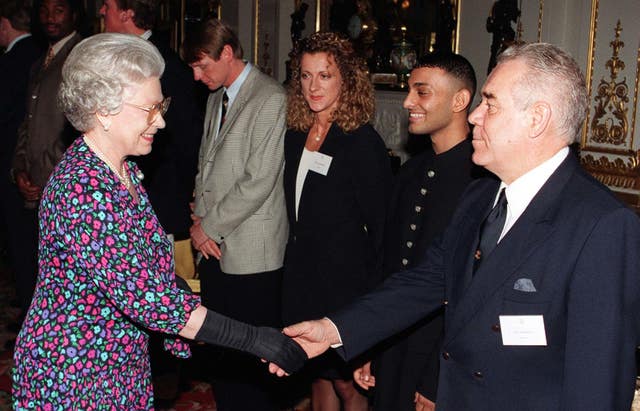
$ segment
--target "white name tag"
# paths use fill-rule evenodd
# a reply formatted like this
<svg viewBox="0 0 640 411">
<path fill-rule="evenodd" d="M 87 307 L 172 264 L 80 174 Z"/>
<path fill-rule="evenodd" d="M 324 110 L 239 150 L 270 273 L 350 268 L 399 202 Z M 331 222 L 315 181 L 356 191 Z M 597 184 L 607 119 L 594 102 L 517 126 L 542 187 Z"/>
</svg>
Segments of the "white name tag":
<svg viewBox="0 0 640 411">
<path fill-rule="evenodd" d="M 516 346 L 546 346 L 547 344 L 543 315 L 501 315 L 499 317 L 502 336 L 503 345 Z"/>
<path fill-rule="evenodd" d="M 322 153 L 316 151 L 312 157 L 312 161 L 309 169 L 322 175 L 326 176 L 329 170 L 332 161 L 332 157 Z"/>
</svg>

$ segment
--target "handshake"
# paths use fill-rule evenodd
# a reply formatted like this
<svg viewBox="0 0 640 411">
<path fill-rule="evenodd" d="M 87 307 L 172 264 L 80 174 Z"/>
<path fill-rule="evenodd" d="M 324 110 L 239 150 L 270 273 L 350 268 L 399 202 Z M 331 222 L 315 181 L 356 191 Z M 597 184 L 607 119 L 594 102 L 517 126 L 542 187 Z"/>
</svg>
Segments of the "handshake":
<svg viewBox="0 0 640 411">
<path fill-rule="evenodd" d="M 304 360 L 297 369 L 290 368 L 286 362 L 279 359 L 271 359 L 262 357 L 270 361 L 269 368 L 270 372 L 281 377 L 296 371 L 301 367 L 307 358 L 313 358 L 327 351 L 332 345 L 341 343 L 337 329 L 330 320 L 326 319 L 307 321 L 295 324 L 285 328 L 282 333 L 291 338 L 290 340 L 304 355 Z"/>
<path fill-rule="evenodd" d="M 302 322 L 285 328 L 282 332 L 274 328 L 253 326 L 224 316 L 208 309 L 203 323 L 194 339 L 207 343 L 235 349 L 252 354 L 270 363 L 269 368 L 270 372 L 279 376 L 284 376 L 299 370 L 308 358 L 312 358 L 324 352 L 333 344 L 340 342 L 337 330 L 328 319 Z"/>
<path fill-rule="evenodd" d="M 305 361 L 309 358 L 316 357 L 329 349 L 334 344 L 338 344 L 341 342 L 337 329 L 330 320 L 325 318 L 321 320 L 306 321 L 286 327 L 281 333 L 289 337 L 287 344 L 295 344 L 297 352 L 301 352 L 304 356 L 303 361 L 299 364 L 295 364 L 298 368 L 292 367 L 288 363 L 288 359 L 280 358 L 274 358 L 260 357 L 269 361 L 269 372 L 278 376 L 282 377 L 296 371 L 301 368 Z"/>
</svg>

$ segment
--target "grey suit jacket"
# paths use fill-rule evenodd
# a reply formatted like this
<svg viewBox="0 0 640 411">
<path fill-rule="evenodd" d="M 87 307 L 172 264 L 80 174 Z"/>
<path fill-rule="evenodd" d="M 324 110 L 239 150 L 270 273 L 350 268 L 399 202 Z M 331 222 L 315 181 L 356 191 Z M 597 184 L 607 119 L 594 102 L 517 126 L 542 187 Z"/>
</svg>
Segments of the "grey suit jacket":
<svg viewBox="0 0 640 411">
<path fill-rule="evenodd" d="M 202 227 L 206 234 L 220 244 L 222 255 L 220 262 L 222 271 L 229 274 L 248 274 L 275 270 L 282 267 L 288 231 L 282 176 L 284 165 L 284 135 L 286 127 L 286 94 L 282 87 L 274 80 L 253 67 L 226 114 L 226 119 L 218 136 L 214 139 L 218 125 L 218 115 L 223 93 L 222 88 L 211 94 L 208 100 L 202 141 L 199 154 L 199 166 L 195 187 L 195 214 L 202 218 Z"/>
</svg>

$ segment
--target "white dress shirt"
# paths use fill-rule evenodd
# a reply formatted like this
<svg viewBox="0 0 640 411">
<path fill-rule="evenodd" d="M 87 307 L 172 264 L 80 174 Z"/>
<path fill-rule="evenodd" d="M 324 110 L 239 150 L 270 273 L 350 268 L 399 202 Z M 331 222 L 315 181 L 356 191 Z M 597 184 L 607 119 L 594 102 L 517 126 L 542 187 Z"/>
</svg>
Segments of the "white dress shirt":
<svg viewBox="0 0 640 411">
<path fill-rule="evenodd" d="M 505 195 L 507 199 L 507 218 L 498 242 L 502 239 L 524 212 L 528 205 L 544 184 L 565 159 L 569 153 L 569 147 L 564 147 L 552 157 L 533 169 L 516 179 L 509 186 L 502 182 L 495 199 L 494 205 L 502 188 L 506 187 Z"/>
</svg>

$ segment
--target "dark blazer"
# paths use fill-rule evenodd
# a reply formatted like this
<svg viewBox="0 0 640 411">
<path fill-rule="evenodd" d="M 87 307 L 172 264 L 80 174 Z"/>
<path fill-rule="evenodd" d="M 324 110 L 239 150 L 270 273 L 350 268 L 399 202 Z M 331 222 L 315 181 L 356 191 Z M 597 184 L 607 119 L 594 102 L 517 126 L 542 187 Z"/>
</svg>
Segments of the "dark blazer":
<svg viewBox="0 0 640 411">
<path fill-rule="evenodd" d="M 440 240 L 428 249 L 421 266 L 392 276 L 378 291 L 364 297 L 353 306 L 330 316 L 340 330 L 344 346 L 340 353 L 352 357 L 383 337 L 404 327 L 444 304 L 446 312 L 437 405 L 439 410 L 625 410 L 630 408 L 635 384 L 635 352 L 638 341 L 640 302 L 640 220 L 603 186 L 581 169 L 575 157 L 570 155 L 550 177 L 518 220 L 471 278 L 473 255 L 481 223 L 493 204 L 499 187 L 497 182 L 485 179 L 474 182 L 465 193 L 451 223 Z M 506 346 L 502 345 L 499 315 L 543 315 L 548 346 Z M 513 287 L 518 279 L 530 279 L 537 291 L 525 293 Z"/>
<path fill-rule="evenodd" d="M 0 99 L 0 156 L 2 167 L 2 173 L 0 177 L 4 180 L 8 179 L 8 170 L 10 169 L 17 138 L 17 131 L 25 116 L 25 104 L 30 68 L 37 58 L 43 53 L 43 49 L 31 35 L 18 41 L 9 52 L 0 55 Z"/>
<path fill-rule="evenodd" d="M 404 163 L 395 177 L 385 232 L 384 261 L 384 273 L 388 275 L 417 266 L 431 242 L 446 228 L 464 191 L 473 179 L 490 175 L 486 170 L 473 164 L 471 157 L 473 151 L 471 139 L 467 138 L 445 152 L 436 155 L 431 147 Z M 382 352 L 374 357 L 372 371 L 376 378 L 374 394 L 374 410 L 387 411 L 415 410 L 414 395 L 416 390 L 432 401 L 436 400 L 441 338 L 444 332 L 444 309 L 439 309 L 404 331 L 383 342 L 380 347 Z"/>
<path fill-rule="evenodd" d="M 391 174 L 390 163 L 384 143 L 373 127 L 367 124 L 347 134 L 334 124 L 330 129 L 319 151 L 333 158 L 326 176 L 312 171 L 307 174 L 300 200 L 297 222 L 295 216 L 295 188 L 297 172 L 307 133 L 289 130 L 285 136 L 285 166 L 284 183 L 286 204 L 290 230 L 286 253 L 283 287 L 283 320 L 288 324 L 307 318 L 314 318 L 348 304 L 381 281 L 383 235 L 387 197 L 389 193 Z"/>
<path fill-rule="evenodd" d="M 62 67 L 68 55 L 76 44 L 82 40 L 82 36 L 76 33 L 63 45 L 46 69 L 42 69 L 46 56 L 46 52 L 32 65 L 29 81 L 26 114 L 25 120 L 20 127 L 13 160 L 13 167 L 16 172 L 24 171 L 29 175 L 31 182 L 43 188 L 56 165 L 71 142 L 77 137 L 78 133 L 67 120 L 57 104 L 57 93 L 62 80 Z"/>
<path fill-rule="evenodd" d="M 166 126 L 156 134 L 151 153 L 135 159 L 144 175 L 143 184 L 147 191 L 150 200 L 161 224 L 168 233 L 174 234 L 177 240 L 189 238 L 189 228 L 192 223 L 190 217 L 191 211 L 189 205 L 192 199 L 198 162 L 198 151 L 202 134 L 204 114 L 204 101 L 198 98 L 198 86 L 194 80 L 190 68 L 164 43 L 153 35 L 148 40 L 158 48 L 165 61 L 165 70 L 161 80 L 163 95 L 171 97 L 171 104 L 165 116 Z"/>
</svg>

